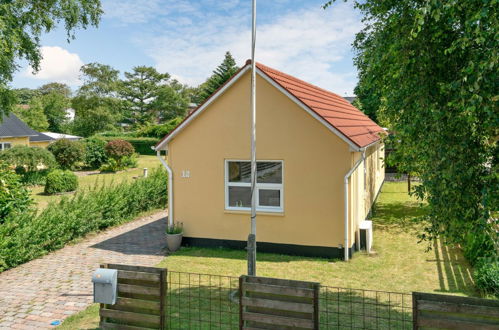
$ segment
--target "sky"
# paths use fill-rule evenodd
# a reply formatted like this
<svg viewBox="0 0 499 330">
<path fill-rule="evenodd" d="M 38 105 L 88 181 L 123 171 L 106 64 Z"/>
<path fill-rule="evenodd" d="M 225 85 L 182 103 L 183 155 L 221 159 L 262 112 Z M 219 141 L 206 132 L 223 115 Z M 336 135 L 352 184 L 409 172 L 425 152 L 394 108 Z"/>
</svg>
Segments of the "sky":
<svg viewBox="0 0 499 330">
<path fill-rule="evenodd" d="M 68 43 L 65 31 L 59 28 L 43 36 L 41 41 L 43 58 L 40 71 L 35 75 L 26 63 L 20 62 L 21 67 L 11 85 L 16 88 L 26 87 L 35 88 L 52 81 L 66 83 L 76 90 L 80 84 L 79 69 L 83 64 L 97 62 L 110 65 L 122 72 L 129 71 L 135 66 L 143 65 L 152 66 L 161 72 L 167 72 L 183 83 L 195 86 L 203 82 L 223 59 L 225 52 L 230 51 L 241 67 L 250 56 L 251 38 L 251 0 L 102 0 L 104 14 L 98 28 L 91 27 L 86 30 L 77 30 L 76 39 Z M 256 60 L 264 64 L 344 96 L 351 96 L 357 81 L 357 72 L 353 64 L 352 43 L 356 33 L 362 28 L 359 13 L 354 10 L 350 2 L 345 3 L 341 1 L 324 11 L 321 6 L 326 0 L 269 0 L 257 2 L 257 37 Z"/>
</svg>

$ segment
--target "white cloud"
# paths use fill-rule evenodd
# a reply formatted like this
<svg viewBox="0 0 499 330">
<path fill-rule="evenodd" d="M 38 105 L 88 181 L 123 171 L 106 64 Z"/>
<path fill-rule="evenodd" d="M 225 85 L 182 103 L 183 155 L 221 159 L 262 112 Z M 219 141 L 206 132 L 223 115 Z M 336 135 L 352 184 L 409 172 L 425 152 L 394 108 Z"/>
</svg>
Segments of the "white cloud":
<svg viewBox="0 0 499 330">
<path fill-rule="evenodd" d="M 42 60 L 40 64 L 40 70 L 34 75 L 32 67 L 28 67 L 24 73 L 24 76 L 31 78 L 42 80 L 49 80 L 55 82 L 65 83 L 69 85 L 77 85 L 80 83 L 79 76 L 79 70 L 84 63 L 76 53 L 71 53 L 65 49 L 57 46 L 43 46 L 41 48 Z"/>
<path fill-rule="evenodd" d="M 265 64 L 335 92 L 341 95 L 352 94 L 357 78 L 351 63 L 351 44 L 356 33 L 361 29 L 362 25 L 358 16 L 350 4 L 338 3 L 330 9 L 324 10 L 315 5 L 304 9 L 289 11 L 271 18 L 266 17 L 258 26 L 257 39 L 257 60 Z M 226 50 L 230 50 L 240 65 L 250 56 L 250 16 L 246 9 L 230 11 L 230 17 L 219 11 L 197 16 L 200 9 L 191 5 L 192 24 L 181 24 L 188 16 L 177 15 L 163 22 L 168 27 L 159 32 L 157 30 L 148 37 L 141 36 L 140 40 L 136 40 L 155 61 L 158 69 L 175 74 L 180 81 L 193 85 L 201 83 L 221 61 Z M 238 1 L 232 1 L 236 6 Z"/>
</svg>

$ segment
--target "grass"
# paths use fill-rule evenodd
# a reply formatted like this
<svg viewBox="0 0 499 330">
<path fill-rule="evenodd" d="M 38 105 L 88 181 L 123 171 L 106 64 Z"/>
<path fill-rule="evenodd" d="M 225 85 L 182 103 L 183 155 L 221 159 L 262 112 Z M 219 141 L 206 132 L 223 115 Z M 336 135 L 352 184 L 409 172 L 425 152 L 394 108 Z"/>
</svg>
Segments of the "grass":
<svg viewBox="0 0 499 330">
<path fill-rule="evenodd" d="M 106 173 L 92 174 L 84 176 L 79 176 L 79 186 L 78 190 L 88 189 L 98 184 L 104 184 L 119 183 L 128 180 L 132 180 L 134 177 L 143 175 L 143 168 L 148 168 L 149 171 L 161 165 L 156 156 L 148 155 L 140 155 L 138 159 L 138 168 L 130 169 L 116 173 Z M 50 202 L 59 200 L 64 195 L 44 195 L 44 186 L 38 186 L 31 188 L 31 194 L 39 210 L 44 209 Z"/>
<path fill-rule="evenodd" d="M 480 296 L 474 287 L 471 277 L 471 269 L 458 250 L 443 246 L 440 242 L 435 243 L 429 252 L 427 243 L 420 243 L 417 234 L 422 230 L 422 224 L 416 220 L 425 213 L 425 207 L 408 195 L 406 183 L 386 182 L 380 195 L 373 213 L 374 231 L 374 255 L 368 255 L 358 252 L 347 264 L 343 261 L 259 253 L 257 257 L 257 274 L 263 276 L 320 282 L 324 286 L 410 293 L 416 291 L 472 296 Z M 182 272 L 232 276 L 236 277 L 246 273 L 246 251 L 219 249 L 193 248 L 183 248 L 159 263 L 158 267 L 166 267 L 172 272 Z M 98 327 L 97 307 L 92 306 L 83 313 L 81 318 L 68 319 L 63 324 L 69 329 L 83 329 Z M 182 285 L 170 285 L 170 292 L 174 292 L 172 298 L 181 297 Z M 226 314 L 224 320 L 231 319 L 232 315 L 227 312 L 235 308 L 225 301 L 224 309 Z M 181 305 L 175 313 L 177 318 L 181 318 L 183 313 L 192 313 Z M 198 281 L 211 281 L 210 276 L 194 276 L 189 280 Z M 225 287 L 233 286 L 232 280 L 226 279 Z M 169 273 L 181 279 L 181 274 Z M 194 292 L 189 287 L 189 295 Z M 397 329 L 397 325 L 388 325 Z"/>
</svg>

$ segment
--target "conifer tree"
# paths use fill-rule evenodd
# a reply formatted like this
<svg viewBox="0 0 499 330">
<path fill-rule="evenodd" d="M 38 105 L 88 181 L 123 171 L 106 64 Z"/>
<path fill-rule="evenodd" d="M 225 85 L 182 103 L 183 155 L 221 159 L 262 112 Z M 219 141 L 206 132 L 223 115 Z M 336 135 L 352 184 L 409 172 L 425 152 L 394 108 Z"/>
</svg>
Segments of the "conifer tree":
<svg viewBox="0 0 499 330">
<path fill-rule="evenodd" d="M 230 78 L 237 72 L 238 68 L 236 64 L 235 60 L 229 51 L 227 51 L 224 58 L 223 62 L 214 70 L 212 75 L 206 82 L 201 85 L 200 100 L 202 102 L 208 98 L 212 94 Z"/>
</svg>

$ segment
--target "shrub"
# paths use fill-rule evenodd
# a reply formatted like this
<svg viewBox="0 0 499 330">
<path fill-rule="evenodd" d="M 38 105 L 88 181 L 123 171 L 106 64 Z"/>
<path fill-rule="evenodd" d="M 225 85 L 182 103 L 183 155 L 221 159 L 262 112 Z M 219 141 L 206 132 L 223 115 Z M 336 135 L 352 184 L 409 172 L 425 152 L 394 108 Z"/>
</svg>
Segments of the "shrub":
<svg viewBox="0 0 499 330">
<path fill-rule="evenodd" d="M 129 142 L 123 140 L 114 140 L 107 143 L 105 147 L 106 155 L 115 161 L 117 169 L 123 169 L 124 167 L 123 162 L 126 157 L 131 157 L 135 151 L 133 147 Z"/>
<path fill-rule="evenodd" d="M 60 139 L 48 146 L 48 150 L 52 152 L 57 162 L 61 168 L 66 169 L 72 169 L 75 167 L 76 163 L 82 161 L 84 156 L 84 150 L 83 145 L 79 142 L 66 139 Z"/>
<path fill-rule="evenodd" d="M 9 218 L 0 228 L 0 271 L 13 267 L 46 254 L 51 251 L 61 248 L 67 243 L 86 234 L 129 221 L 135 218 L 142 212 L 157 208 L 164 208 L 167 202 L 166 181 L 166 172 L 160 168 L 151 172 L 149 177 L 129 182 L 125 181 L 119 184 L 106 186 L 96 186 L 92 190 L 79 192 L 72 196 L 65 196 L 58 202 L 53 202 L 43 211 L 37 215 L 33 211 L 24 213 L 19 216 Z"/>
<path fill-rule="evenodd" d="M 45 185 L 46 181 L 46 178 L 48 174 L 51 170 L 50 169 L 46 169 L 35 171 L 27 171 L 22 167 L 18 167 L 17 169 L 16 167 L 16 172 L 21 178 L 21 182 L 25 185 L 31 186 L 40 185 Z"/>
<path fill-rule="evenodd" d="M 78 178 L 75 174 L 68 170 L 55 170 L 47 175 L 46 180 L 45 188 L 44 192 L 47 194 L 53 194 L 58 193 L 75 191 L 78 187 Z"/>
<path fill-rule="evenodd" d="M 140 137 L 151 137 L 159 139 L 163 138 L 164 136 L 168 134 L 177 126 L 181 123 L 183 119 L 181 116 L 176 118 L 172 119 L 167 122 L 163 124 L 157 125 L 153 125 L 145 126 L 139 129 L 136 134 Z"/>
<path fill-rule="evenodd" d="M 478 263 L 475 268 L 474 272 L 474 276 L 475 284 L 479 289 L 486 293 L 494 294 L 499 299 L 499 259 L 495 258 L 482 258 Z"/>
<path fill-rule="evenodd" d="M 0 163 L 0 227 L 7 217 L 11 216 L 14 214 L 21 213 L 29 209 L 32 204 L 32 200 L 28 191 L 21 182 L 21 177 L 9 168 L 6 164 Z"/>
<path fill-rule="evenodd" d="M 96 137 L 91 137 L 84 141 L 85 150 L 85 154 L 84 161 L 87 166 L 92 169 L 97 169 L 101 167 L 101 166 L 108 161 L 108 158 L 105 151 L 106 141 Z"/>
<path fill-rule="evenodd" d="M 106 141 L 110 141 L 115 140 L 119 138 L 128 142 L 134 147 L 135 151 L 141 155 L 155 155 L 155 151 L 150 148 L 155 146 L 159 140 L 158 138 L 142 137 L 120 136 L 114 137 L 110 137 L 99 135 L 101 137 Z"/>
<path fill-rule="evenodd" d="M 45 168 L 51 168 L 57 165 L 56 161 L 53 154 L 44 148 L 23 146 L 16 146 L 0 153 L 0 160 L 11 166 L 15 168 L 22 168 L 28 172 L 32 172 L 37 171 L 40 167 Z"/>
</svg>

